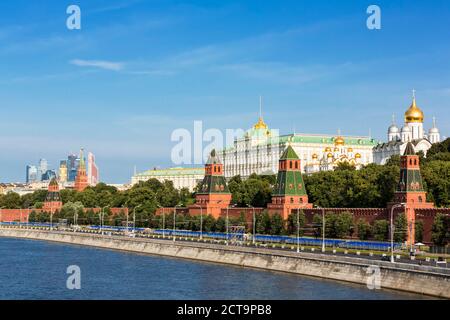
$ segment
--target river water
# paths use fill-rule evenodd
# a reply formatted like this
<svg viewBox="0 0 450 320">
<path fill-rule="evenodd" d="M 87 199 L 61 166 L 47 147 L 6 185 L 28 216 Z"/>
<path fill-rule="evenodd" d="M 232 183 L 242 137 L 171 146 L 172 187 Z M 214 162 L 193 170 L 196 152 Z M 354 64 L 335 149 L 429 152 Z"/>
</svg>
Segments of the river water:
<svg viewBox="0 0 450 320">
<path fill-rule="evenodd" d="M 117 251 L 31 240 L 0 238 L 0 299 L 283 299 L 423 299 L 423 296 L 388 290 L 370 290 L 365 286 L 289 274 L 178 259 L 121 252 Z M 78 266 L 81 272 L 80 281 L 81 289 L 69 290 L 66 285 L 68 277 L 67 268 L 74 265 Z"/>
</svg>

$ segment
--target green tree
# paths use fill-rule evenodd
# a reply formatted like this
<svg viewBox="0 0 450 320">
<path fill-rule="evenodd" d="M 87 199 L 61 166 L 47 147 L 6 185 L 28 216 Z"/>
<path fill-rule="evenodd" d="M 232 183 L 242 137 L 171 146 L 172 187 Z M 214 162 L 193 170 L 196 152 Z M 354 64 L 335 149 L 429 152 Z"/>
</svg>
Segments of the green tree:
<svg viewBox="0 0 450 320">
<path fill-rule="evenodd" d="M 373 225 L 373 231 L 374 239 L 380 241 L 387 241 L 389 236 L 389 222 L 386 220 L 376 220 Z"/>
<path fill-rule="evenodd" d="M 22 207 L 22 203 L 20 195 L 14 192 L 11 192 L 11 191 L 6 194 L 1 196 L 0 199 L 0 207 L 4 207 L 10 209 L 18 209 Z"/>
<path fill-rule="evenodd" d="M 306 222 L 306 218 L 305 214 L 302 210 L 298 210 L 298 212 L 293 212 L 288 216 L 287 223 L 287 233 L 290 235 L 296 235 L 297 233 L 297 213 L 298 213 L 298 217 L 299 235 L 303 237 L 305 224 Z"/>
<path fill-rule="evenodd" d="M 415 223 L 415 242 L 423 242 L 424 224 L 422 220 L 416 220 Z"/>
<path fill-rule="evenodd" d="M 450 224 L 449 217 L 441 213 L 438 213 L 435 217 L 434 222 L 432 228 L 432 241 L 435 245 L 439 245 L 442 246 L 447 244 L 449 240 L 450 236 L 450 230 L 449 232 Z"/>
<path fill-rule="evenodd" d="M 272 214 L 271 220 L 270 231 L 269 231 L 271 235 L 280 235 L 285 233 L 284 222 L 280 214 L 276 213 L 273 216 Z"/>
<path fill-rule="evenodd" d="M 361 240 L 366 240 L 370 238 L 371 230 L 371 228 L 370 224 L 363 219 L 359 219 L 357 223 L 357 230 L 358 238 Z"/>
<path fill-rule="evenodd" d="M 408 229 L 407 221 L 406 217 L 404 213 L 399 213 L 395 219 L 394 224 L 395 228 L 394 229 L 394 241 L 399 242 L 403 242 L 406 240 L 407 236 L 407 227 Z"/>
</svg>

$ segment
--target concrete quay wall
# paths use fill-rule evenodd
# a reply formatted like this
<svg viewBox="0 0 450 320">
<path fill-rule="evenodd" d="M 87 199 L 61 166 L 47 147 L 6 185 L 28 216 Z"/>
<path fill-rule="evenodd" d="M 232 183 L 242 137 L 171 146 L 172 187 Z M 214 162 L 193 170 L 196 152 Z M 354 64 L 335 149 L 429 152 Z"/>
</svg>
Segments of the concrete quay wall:
<svg viewBox="0 0 450 320">
<path fill-rule="evenodd" d="M 380 270 L 380 283 L 382 288 L 399 290 L 445 298 L 450 298 L 450 270 L 447 269 L 398 263 L 393 265 L 388 262 L 372 260 L 362 258 L 342 257 L 303 252 L 299 253 L 257 248 L 224 246 L 215 244 L 151 239 L 132 238 L 63 232 L 4 228 L 0 228 L 0 236 L 48 241 L 88 246 L 133 252 L 195 260 L 292 273 L 329 279 L 344 281 L 366 285 L 369 278 L 373 273 L 368 271 L 368 266 L 378 266 Z"/>
</svg>

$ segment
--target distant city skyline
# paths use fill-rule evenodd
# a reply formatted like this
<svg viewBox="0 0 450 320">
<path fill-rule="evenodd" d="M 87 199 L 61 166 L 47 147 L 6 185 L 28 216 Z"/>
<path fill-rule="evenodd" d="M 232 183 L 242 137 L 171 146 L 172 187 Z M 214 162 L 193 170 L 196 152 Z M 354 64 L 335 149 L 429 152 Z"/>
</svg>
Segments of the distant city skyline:
<svg viewBox="0 0 450 320">
<path fill-rule="evenodd" d="M 424 1 L 378 1 L 382 14 L 381 30 L 367 30 L 366 23 L 368 2 L 296 1 L 261 1 L 257 2 L 227 1 L 127 1 L 119 0 L 77 1 L 82 13 L 82 29 L 70 31 L 65 25 L 67 3 L 53 0 L 32 4 L 28 0 L 1 1 L 0 56 L 6 63 L 0 65 L 0 147 L 7 156 L 0 160 L 0 182 L 24 181 L 24 168 L 35 159 L 46 158 L 56 171 L 62 156 L 83 146 L 94 152 L 102 175 L 101 180 L 110 183 L 129 183 L 135 164 L 139 172 L 155 167 L 171 167 L 171 133 L 178 128 L 193 129 L 194 120 L 201 120 L 205 129 L 251 128 L 259 116 L 259 95 L 264 96 L 263 116 L 268 126 L 286 134 L 291 132 L 333 134 L 340 128 L 343 135 L 371 135 L 378 140 L 386 141 L 386 126 L 395 112 L 399 125 L 411 101 L 411 90 L 416 89 L 417 102 L 425 114 L 425 127 L 430 129 L 434 115 L 442 137 L 450 136 L 450 66 L 447 61 L 450 54 L 449 32 L 450 5 L 446 0 Z"/>
</svg>

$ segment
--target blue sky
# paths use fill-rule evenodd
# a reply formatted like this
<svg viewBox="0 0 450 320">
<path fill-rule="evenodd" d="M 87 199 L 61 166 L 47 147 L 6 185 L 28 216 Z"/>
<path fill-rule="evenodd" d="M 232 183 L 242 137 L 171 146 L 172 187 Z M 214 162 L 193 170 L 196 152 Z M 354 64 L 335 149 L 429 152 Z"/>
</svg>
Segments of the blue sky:
<svg viewBox="0 0 450 320">
<path fill-rule="evenodd" d="M 449 136 L 450 78 L 450 4 L 447 0 L 437 1 L 174 1 L 114 0 L 59 1 L 2 0 L 0 4 L 0 144 L 2 151 L 0 181 L 24 181 L 25 165 L 46 157 L 53 168 L 71 151 L 76 152 L 82 146 L 96 155 L 102 179 L 107 182 L 128 182 L 135 164 L 139 170 L 171 166 L 170 153 L 175 143 L 170 140 L 171 132 L 178 128 L 193 129 L 193 120 L 203 120 L 203 128 L 249 128 L 257 119 L 260 95 L 264 95 L 264 118 L 271 128 L 279 128 L 282 133 L 298 132 L 335 134 L 339 127 L 343 134 L 368 135 L 370 129 L 374 137 L 383 141 L 393 112 L 400 122 L 410 102 L 412 88 L 417 89 L 417 103 L 425 112 L 427 129 L 431 126 L 431 116 L 436 116 L 442 136 Z M 382 9 L 382 29 L 374 31 L 366 29 L 366 8 L 373 3 Z M 66 9 L 71 3 L 81 7 L 82 30 L 66 29 Z"/>
</svg>

